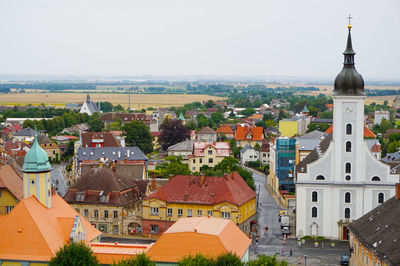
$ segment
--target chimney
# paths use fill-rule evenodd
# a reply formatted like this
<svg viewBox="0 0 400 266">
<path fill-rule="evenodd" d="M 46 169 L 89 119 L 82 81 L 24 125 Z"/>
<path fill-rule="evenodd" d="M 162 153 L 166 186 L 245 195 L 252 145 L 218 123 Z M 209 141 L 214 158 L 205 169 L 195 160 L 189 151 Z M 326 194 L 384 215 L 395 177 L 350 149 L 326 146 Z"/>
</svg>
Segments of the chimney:
<svg viewBox="0 0 400 266">
<path fill-rule="evenodd" d="M 173 174 L 169 174 L 168 177 L 169 181 L 171 181 L 174 177 L 174 175 Z"/>
<path fill-rule="evenodd" d="M 396 200 L 399 200 L 400 198 L 400 183 L 396 183 L 395 186 L 395 194 Z"/>
<path fill-rule="evenodd" d="M 56 194 L 56 188 L 57 187 L 53 186 L 51 188 L 51 194 L 52 196 Z"/>
<path fill-rule="evenodd" d="M 130 155 L 130 150 L 128 148 L 127 152 L 127 156 L 129 159 Z"/>
</svg>

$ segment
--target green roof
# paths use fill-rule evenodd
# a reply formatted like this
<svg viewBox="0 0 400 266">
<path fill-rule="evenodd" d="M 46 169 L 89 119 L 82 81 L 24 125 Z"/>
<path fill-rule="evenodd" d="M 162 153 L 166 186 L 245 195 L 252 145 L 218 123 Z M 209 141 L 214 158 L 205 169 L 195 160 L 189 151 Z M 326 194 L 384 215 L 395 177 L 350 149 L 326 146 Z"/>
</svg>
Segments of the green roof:
<svg viewBox="0 0 400 266">
<path fill-rule="evenodd" d="M 178 120 L 180 120 L 184 121 L 185 119 L 182 113 L 183 112 L 181 112 L 178 118 Z"/>
<path fill-rule="evenodd" d="M 302 113 L 308 113 L 309 111 L 306 104 L 305 103 Z"/>
<path fill-rule="evenodd" d="M 37 139 L 37 135 L 35 131 L 35 137 L 34 142 L 31 148 L 26 154 L 24 159 L 24 163 L 22 169 L 23 172 L 44 172 L 51 171 L 52 169 L 46 152 L 40 146 Z"/>
</svg>

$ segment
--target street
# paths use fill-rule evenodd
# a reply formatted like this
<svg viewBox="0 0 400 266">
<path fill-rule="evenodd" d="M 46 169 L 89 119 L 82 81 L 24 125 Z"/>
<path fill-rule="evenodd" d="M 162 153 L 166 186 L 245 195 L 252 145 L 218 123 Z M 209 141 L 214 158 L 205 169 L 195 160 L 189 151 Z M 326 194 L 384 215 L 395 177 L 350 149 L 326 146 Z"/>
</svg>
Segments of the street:
<svg viewBox="0 0 400 266">
<path fill-rule="evenodd" d="M 287 239 L 284 245 L 278 215 L 279 207 L 265 186 L 267 180 L 265 176 L 252 170 L 255 184 L 259 194 L 258 199 L 259 204 L 257 210 L 257 219 L 260 235 L 258 243 L 257 245 L 254 238 L 250 248 L 250 255 L 251 259 L 255 259 L 258 254 L 272 255 L 277 254 L 277 258 L 286 260 L 290 264 L 297 264 L 299 257 L 302 264 L 304 264 L 304 255 L 307 255 L 307 265 L 340 265 L 339 260 L 341 254 L 349 252 L 348 243 L 345 241 L 335 241 L 336 246 L 333 249 L 330 245 L 330 242 L 326 240 L 317 247 L 309 240 L 300 249 L 297 245 L 297 239 Z M 264 231 L 265 225 L 269 228 L 268 232 L 265 236 Z M 290 249 L 292 249 L 292 256 L 290 256 Z M 284 253 L 282 254 L 282 248 L 284 248 Z"/>
<path fill-rule="evenodd" d="M 52 165 L 53 169 L 51 172 L 51 182 L 56 186 L 56 190 L 58 194 L 62 197 L 67 193 L 68 189 L 67 185 L 64 178 L 62 171 L 62 167 L 64 167 L 64 165 L 60 164 L 54 164 Z"/>
</svg>

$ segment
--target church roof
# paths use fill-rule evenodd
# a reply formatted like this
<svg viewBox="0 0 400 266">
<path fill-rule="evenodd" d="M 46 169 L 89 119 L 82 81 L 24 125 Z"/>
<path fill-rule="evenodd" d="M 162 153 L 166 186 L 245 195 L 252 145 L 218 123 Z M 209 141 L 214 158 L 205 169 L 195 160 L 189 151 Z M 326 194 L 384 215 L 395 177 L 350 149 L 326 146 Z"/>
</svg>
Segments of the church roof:
<svg viewBox="0 0 400 266">
<path fill-rule="evenodd" d="M 306 104 L 305 104 L 303 109 L 302 112 L 303 113 L 308 113 L 309 111 Z"/>
<path fill-rule="evenodd" d="M 57 194 L 52 195 L 52 207 L 48 208 L 33 196 L 20 201 L 10 213 L 0 220 L 0 239 L 7 239 L 7 241 L 0 241 L 0 259 L 12 260 L 49 261 L 62 246 L 68 243 L 75 219 L 78 215 L 82 222 L 85 232 L 84 240 L 90 241 L 101 235 L 101 232 L 96 229 Z"/>
<path fill-rule="evenodd" d="M 27 152 L 24 159 L 24 163 L 22 169 L 23 172 L 42 172 L 51 171 L 52 169 L 51 165 L 50 165 L 47 153 L 40 146 L 38 142 L 37 135 L 35 132 L 35 137 L 34 142 L 31 149 Z"/>
<path fill-rule="evenodd" d="M 177 119 L 180 120 L 184 121 L 185 119 L 182 113 L 183 112 L 181 112 Z"/>
</svg>

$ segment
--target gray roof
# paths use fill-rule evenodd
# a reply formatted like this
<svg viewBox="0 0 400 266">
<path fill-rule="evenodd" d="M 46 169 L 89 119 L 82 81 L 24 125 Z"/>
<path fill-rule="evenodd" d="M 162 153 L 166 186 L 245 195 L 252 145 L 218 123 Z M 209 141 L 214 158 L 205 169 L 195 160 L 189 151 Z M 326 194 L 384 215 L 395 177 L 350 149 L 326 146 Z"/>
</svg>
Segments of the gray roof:
<svg viewBox="0 0 400 266">
<path fill-rule="evenodd" d="M 316 130 L 312 131 L 306 134 L 299 137 L 297 138 L 300 139 L 316 139 L 320 140 L 323 138 L 321 137 L 326 137 L 328 134 L 327 133 Z"/>
<path fill-rule="evenodd" d="M 311 123 L 326 123 L 331 124 L 333 123 L 333 119 L 317 118 L 315 118 L 311 120 Z"/>
<path fill-rule="evenodd" d="M 400 159 L 400 153 L 398 150 L 397 152 L 391 153 L 387 153 L 387 155 L 383 158 L 381 159 L 382 161 L 387 163 L 394 162 L 398 162 Z"/>
<path fill-rule="evenodd" d="M 302 150 L 307 151 L 311 151 L 316 148 L 319 143 L 320 143 L 321 139 L 300 139 L 300 137 L 297 141 L 299 145 L 299 150 L 302 151 Z"/>
<path fill-rule="evenodd" d="M 191 151 L 192 153 L 195 140 L 187 140 L 180 142 L 169 147 L 168 147 L 167 151 Z"/>
<path fill-rule="evenodd" d="M 85 160 L 97 160 L 104 157 L 111 160 L 122 160 L 126 159 L 131 160 L 143 160 L 147 161 L 148 159 L 138 147 L 80 147 L 77 151 L 77 161 L 79 162 Z M 129 151 L 129 156 L 127 155 Z"/>
<path fill-rule="evenodd" d="M 240 154 L 242 154 L 246 152 L 247 150 L 254 149 L 250 144 L 246 144 L 240 151 Z"/>
<path fill-rule="evenodd" d="M 36 131 L 30 128 L 25 128 L 15 133 L 14 136 L 24 136 L 29 137 L 34 136 L 34 132 Z M 46 132 L 43 130 L 37 130 L 37 132 Z"/>
<path fill-rule="evenodd" d="M 349 228 L 358 241 L 359 241 L 380 259 L 388 263 L 388 265 L 400 265 L 400 219 L 399 221 L 400 213 L 400 201 L 394 197 L 391 198 L 379 206 L 364 215 L 350 224 Z"/>
</svg>

